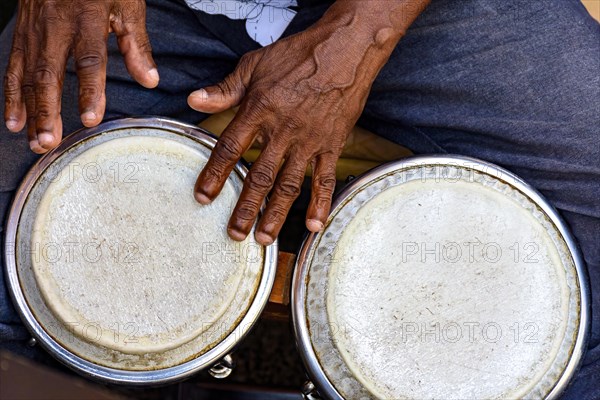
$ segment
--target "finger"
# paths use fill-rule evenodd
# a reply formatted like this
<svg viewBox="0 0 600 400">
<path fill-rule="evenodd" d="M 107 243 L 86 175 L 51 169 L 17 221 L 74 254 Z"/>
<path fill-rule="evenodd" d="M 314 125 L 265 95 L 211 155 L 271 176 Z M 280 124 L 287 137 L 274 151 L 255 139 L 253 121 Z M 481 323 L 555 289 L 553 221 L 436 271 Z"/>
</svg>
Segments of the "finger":
<svg viewBox="0 0 600 400">
<path fill-rule="evenodd" d="M 306 220 L 306 226 L 309 231 L 314 232 L 318 232 L 322 230 L 329 214 L 331 206 L 331 202 L 336 183 L 336 162 L 338 157 L 333 153 L 324 153 L 316 157 L 314 164 L 312 182 L 311 200 L 307 211 Z"/>
<path fill-rule="evenodd" d="M 228 233 L 231 238 L 238 241 L 242 241 L 246 238 L 255 222 L 261 207 L 267 195 L 273 186 L 278 171 L 286 151 L 285 147 L 271 143 L 262 152 L 257 160 L 252 166 L 244 182 L 244 187 L 230 219 L 228 226 Z"/>
<path fill-rule="evenodd" d="M 26 103 L 27 117 L 26 116 L 27 123 L 27 136 L 29 143 L 30 148 L 34 153 L 39 154 L 45 154 L 48 150 L 42 147 L 38 141 L 36 130 L 35 101 L 35 94 L 33 88 L 33 84 L 28 83 L 28 79 L 24 81 L 23 94 Z"/>
<path fill-rule="evenodd" d="M 23 96 L 26 105 L 27 135 L 30 147 L 33 153 L 42 154 L 48 151 L 39 144 L 37 137 L 36 128 L 35 94 L 33 83 L 33 72 L 26 72 L 25 75 L 23 85 Z"/>
<path fill-rule="evenodd" d="M 26 121 L 26 112 L 24 100 L 22 96 L 22 88 L 25 64 L 25 42 L 21 34 L 15 30 L 12 48 L 4 80 L 4 91 L 5 95 L 4 114 L 6 127 L 13 132 L 19 132 L 24 128 Z"/>
<path fill-rule="evenodd" d="M 219 139 L 207 163 L 201 172 L 196 182 L 194 190 L 196 200 L 202 204 L 208 204 L 214 200 L 220 192 L 229 176 L 235 165 L 240 159 L 242 155 L 251 145 L 257 133 L 261 129 L 258 124 L 254 123 L 252 119 L 245 117 L 246 114 L 241 110 L 227 127 Z"/>
<path fill-rule="evenodd" d="M 78 77 L 79 87 L 79 110 L 81 120 L 84 126 L 89 127 L 95 126 L 100 123 L 105 113 L 106 101 L 105 93 L 107 62 L 107 45 L 108 29 L 106 24 L 93 23 L 89 25 L 83 26 L 75 41 L 75 45 L 73 53 L 76 72 Z"/>
<path fill-rule="evenodd" d="M 84 126 L 89 127 L 95 126 L 100 123 L 104 115 L 106 103 L 105 90 L 107 59 L 107 41 L 109 30 L 109 12 L 107 7 L 100 3 L 86 3 L 84 11 L 77 13 L 77 24 L 78 28 L 74 43 L 73 55 L 79 86 L 79 106 L 80 118 Z"/>
<path fill-rule="evenodd" d="M 159 75 L 154 61 L 152 55 L 152 50 L 146 28 L 146 10 L 145 1 L 142 0 L 124 1 L 121 17 L 117 19 L 113 19 L 111 26 L 117 37 L 118 46 L 124 57 L 126 67 L 129 73 L 138 83 L 147 88 L 153 88 L 157 86 L 159 82 Z"/>
<path fill-rule="evenodd" d="M 70 37 L 65 33 L 49 31 L 42 34 L 41 50 L 34 73 L 35 101 L 36 117 L 35 122 L 37 139 L 40 146 L 47 150 L 51 149 L 57 146 L 62 138 L 61 107 L 61 96 L 66 66 L 69 50 Z"/>
<path fill-rule="evenodd" d="M 37 60 L 39 45 L 37 30 L 32 28 L 33 24 L 30 20 L 28 31 L 24 35 L 24 40 L 27 46 L 24 77 L 23 76 L 22 95 L 26 106 L 27 134 L 30 147 L 32 151 L 38 154 L 42 154 L 47 151 L 38 142 L 36 130 L 36 111 L 34 83 L 34 72 L 37 64 Z"/>
<path fill-rule="evenodd" d="M 252 71 L 256 63 L 257 55 L 254 53 L 249 53 L 243 56 L 235 70 L 222 81 L 216 85 L 197 90 L 191 93 L 188 99 L 188 103 L 194 110 L 206 113 L 215 113 L 224 111 L 238 105 L 246 94 L 246 89 L 250 81 Z"/>
<path fill-rule="evenodd" d="M 263 245 L 269 245 L 275 241 L 283 225 L 293 203 L 296 200 L 300 193 L 306 170 L 307 162 L 293 157 L 286 161 L 278 177 L 264 213 L 261 217 L 255 235 L 256 240 Z"/>
</svg>

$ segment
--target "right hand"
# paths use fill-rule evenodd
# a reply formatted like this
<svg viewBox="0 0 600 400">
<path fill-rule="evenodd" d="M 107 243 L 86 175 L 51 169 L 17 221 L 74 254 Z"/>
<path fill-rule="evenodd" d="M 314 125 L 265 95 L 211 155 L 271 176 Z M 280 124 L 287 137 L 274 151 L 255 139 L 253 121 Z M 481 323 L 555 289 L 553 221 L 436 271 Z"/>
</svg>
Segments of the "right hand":
<svg viewBox="0 0 600 400">
<path fill-rule="evenodd" d="M 124 57 L 128 73 L 145 88 L 152 88 L 158 86 L 159 76 L 151 54 L 151 49 L 145 25 L 145 0 L 20 0 L 11 53 L 4 82 L 5 100 L 5 124 L 11 132 L 19 132 L 27 124 L 28 141 L 33 152 L 42 154 L 57 146 L 62 139 L 61 96 L 68 55 L 73 54 L 79 85 L 79 111 L 83 125 L 87 127 L 95 126 L 102 120 L 105 110 L 105 88 L 107 57 L 107 39 L 110 32 L 116 33 L 119 48 Z"/>
</svg>

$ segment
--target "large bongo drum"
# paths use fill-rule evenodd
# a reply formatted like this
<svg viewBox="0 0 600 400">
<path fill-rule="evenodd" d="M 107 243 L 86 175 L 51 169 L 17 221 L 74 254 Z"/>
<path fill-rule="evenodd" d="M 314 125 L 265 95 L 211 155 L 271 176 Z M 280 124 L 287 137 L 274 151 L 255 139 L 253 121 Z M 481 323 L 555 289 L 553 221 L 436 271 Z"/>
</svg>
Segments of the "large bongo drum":
<svg viewBox="0 0 600 400">
<path fill-rule="evenodd" d="M 202 206 L 193 199 L 193 185 L 217 140 L 199 128 L 160 118 L 136 119 L 132 118 L 105 123 L 97 127 L 76 132 L 35 164 L 19 188 L 8 218 L 5 248 L 8 284 L 18 311 L 35 338 L 56 358 L 83 374 L 108 382 L 135 384 L 157 384 L 180 379 L 218 362 L 229 353 L 253 325 L 267 302 L 275 275 L 277 244 L 264 247 L 255 242 L 252 234 L 242 243 L 235 242 L 227 237 L 226 225 L 243 185 L 246 169 L 241 163 L 236 166 L 219 197 L 210 205 Z"/>
<path fill-rule="evenodd" d="M 416 157 L 384 165 L 352 181 L 336 198 L 323 232 L 307 237 L 296 265 L 292 290 L 292 309 L 298 346 L 312 382 L 306 388 L 310 398 L 313 386 L 325 398 L 443 399 L 555 398 L 562 392 L 573 375 L 583 354 L 589 322 L 589 291 L 580 253 L 561 218 L 542 196 L 515 175 L 497 166 L 464 157 Z"/>
</svg>

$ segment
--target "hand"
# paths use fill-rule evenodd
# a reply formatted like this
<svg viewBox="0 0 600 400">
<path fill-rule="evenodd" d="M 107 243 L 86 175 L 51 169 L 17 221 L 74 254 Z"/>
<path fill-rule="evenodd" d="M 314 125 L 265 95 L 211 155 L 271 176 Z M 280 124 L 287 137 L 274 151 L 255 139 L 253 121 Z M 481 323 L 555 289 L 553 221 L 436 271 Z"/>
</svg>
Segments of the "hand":
<svg viewBox="0 0 600 400">
<path fill-rule="evenodd" d="M 335 166 L 348 135 L 363 109 L 372 83 L 406 28 L 424 7 L 426 1 L 418 0 L 421 7 L 412 13 L 412 19 L 406 22 L 406 2 L 398 1 L 392 8 L 404 3 L 403 14 L 396 25 L 391 19 L 390 0 L 384 0 L 375 8 L 375 2 L 347 1 L 335 3 L 319 23 L 307 30 L 242 57 L 235 71 L 218 85 L 198 90 L 188 97 L 188 104 L 197 111 L 215 113 L 240 105 L 239 111 L 220 138 L 207 164 L 200 174 L 195 187 L 195 195 L 198 202 L 208 204 L 218 195 L 237 161 L 256 139 L 263 144 L 262 152 L 249 171 L 241 194 L 228 225 L 228 234 L 235 240 L 243 240 L 250 232 L 265 198 L 271 192 L 270 199 L 257 227 L 255 238 L 260 244 L 269 245 L 277 237 L 292 204 L 299 194 L 307 166 L 312 165 L 312 195 L 306 217 L 306 227 L 314 233 L 322 229 L 327 218 L 335 185 Z"/>
<path fill-rule="evenodd" d="M 102 120 L 105 109 L 105 87 L 107 56 L 107 39 L 110 32 L 116 32 L 119 47 L 130 75 L 143 86 L 151 88 L 158 84 L 159 78 L 152 56 L 145 25 L 145 0 L 20 0 L 11 53 L 5 79 L 5 124 L 10 131 L 17 132 L 23 129 L 26 122 L 29 143 L 32 150 L 41 154 L 57 146 L 62 137 L 61 97 L 67 59 L 72 53 L 79 82 L 79 110 L 83 124 L 88 127 L 95 126 Z"/>
</svg>

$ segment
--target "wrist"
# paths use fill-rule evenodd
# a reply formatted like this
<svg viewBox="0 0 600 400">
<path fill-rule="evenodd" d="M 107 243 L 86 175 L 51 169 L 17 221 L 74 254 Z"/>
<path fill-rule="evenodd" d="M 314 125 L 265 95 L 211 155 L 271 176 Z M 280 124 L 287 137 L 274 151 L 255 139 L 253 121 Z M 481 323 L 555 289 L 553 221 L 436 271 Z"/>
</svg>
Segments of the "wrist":
<svg viewBox="0 0 600 400">
<path fill-rule="evenodd" d="M 375 66 L 377 71 L 381 68 L 409 27 L 430 2 L 430 0 L 337 0 L 317 23 L 311 28 L 321 40 L 321 45 L 326 48 L 328 39 L 336 36 L 337 47 L 354 54 L 357 60 L 367 57 L 368 64 Z"/>
<path fill-rule="evenodd" d="M 357 21 L 357 26 L 361 31 L 356 33 L 375 35 L 383 29 L 389 29 L 393 40 L 399 40 L 414 21 L 425 9 L 431 0 L 337 0 L 328 10 L 317 24 L 321 23 L 332 24 L 343 20 L 354 19 Z"/>
</svg>

